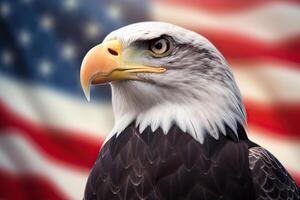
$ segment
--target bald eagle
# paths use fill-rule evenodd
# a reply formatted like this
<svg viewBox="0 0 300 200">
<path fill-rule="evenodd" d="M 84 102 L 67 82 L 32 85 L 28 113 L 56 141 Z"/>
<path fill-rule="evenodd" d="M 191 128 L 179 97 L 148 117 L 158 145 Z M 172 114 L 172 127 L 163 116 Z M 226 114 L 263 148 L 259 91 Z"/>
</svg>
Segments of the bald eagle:
<svg viewBox="0 0 300 200">
<path fill-rule="evenodd" d="M 298 188 L 292 178 L 280 163 L 272 154 L 262 147 L 249 140 L 245 131 L 246 116 L 241 96 L 233 75 L 226 61 L 219 51 L 204 37 L 194 32 L 171 24 L 159 22 L 143 22 L 126 26 L 110 33 L 103 42 L 90 50 L 83 59 L 80 75 L 82 87 L 87 98 L 90 99 L 90 89 L 91 85 L 110 83 L 112 90 L 112 103 L 115 120 L 115 126 L 107 138 L 91 171 L 86 186 L 84 200 L 141 199 L 194 199 L 199 200 L 214 199 L 300 199 Z"/>
</svg>

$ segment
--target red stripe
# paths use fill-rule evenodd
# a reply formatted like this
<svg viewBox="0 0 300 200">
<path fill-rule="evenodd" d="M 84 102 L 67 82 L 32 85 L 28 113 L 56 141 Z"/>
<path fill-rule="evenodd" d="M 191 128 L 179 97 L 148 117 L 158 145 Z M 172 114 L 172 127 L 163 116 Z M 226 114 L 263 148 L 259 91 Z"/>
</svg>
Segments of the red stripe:
<svg viewBox="0 0 300 200">
<path fill-rule="evenodd" d="M 95 141 L 85 137 L 82 132 L 79 137 L 77 133 L 70 133 L 65 130 L 59 130 L 47 127 L 39 126 L 20 118 L 6 110 L 3 105 L 0 104 L 0 113 L 3 118 L 0 123 L 0 129 L 6 129 L 11 128 L 20 129 L 19 133 L 24 134 L 32 140 L 46 153 L 53 158 L 60 160 L 60 161 L 82 167 L 85 169 L 89 169 L 93 165 L 102 141 Z M 278 136 L 285 137 L 299 138 L 300 124 L 298 123 L 300 120 L 300 105 L 277 105 L 269 106 L 247 101 L 246 103 L 246 107 L 249 125 L 263 128 Z"/>
<path fill-rule="evenodd" d="M 77 133 L 46 127 L 40 126 L 23 119 L 8 111 L 4 106 L 0 104 L 0 114 L 2 118 L 0 121 L 0 129 L 4 130 L 6 129 L 13 128 L 19 130 L 19 133 L 28 137 L 44 151 L 50 157 L 65 163 L 74 165 L 83 169 L 90 169 L 94 162 L 101 146 L 101 139 L 98 141 L 92 140 L 84 136 L 82 132 L 79 137 Z M 249 125 L 263 128 L 275 135 L 284 138 L 299 138 L 300 134 L 300 105 L 287 105 L 269 106 L 247 101 L 246 103 L 246 107 Z M 0 134 L 5 134 L 3 130 Z"/>
<path fill-rule="evenodd" d="M 281 60 L 296 63 L 295 67 L 300 68 L 300 36 L 293 38 L 291 38 L 287 41 L 283 41 L 280 43 L 270 43 L 253 38 L 243 35 L 231 32 L 227 32 L 223 31 L 221 34 L 219 31 L 195 30 L 207 38 L 221 51 L 225 58 L 230 61 L 249 60 L 261 60 L 270 59 Z"/>
<path fill-rule="evenodd" d="M 39 126 L 29 122 L 9 112 L 5 108 L 3 104 L 0 104 L 0 115 L 2 119 L 0 121 L 0 129 L 3 130 L 10 128 L 18 129 L 36 143 L 48 155 L 63 162 L 86 169 L 90 169 L 91 165 L 93 164 L 99 150 L 101 141 L 93 141 L 87 138 L 72 135 L 64 131 Z M 299 138 L 300 105 L 272 107 L 251 102 L 246 102 L 249 125 L 257 125 L 273 131 L 283 137 L 292 136 Z M 20 199 L 24 197 L 31 199 L 43 199 L 44 195 L 53 195 L 46 199 L 63 199 L 46 181 L 32 176 L 12 177 L 6 174 L 4 175 L 0 172 L 0 197 L 7 199 Z M 295 180 L 300 186 L 300 179 L 298 175 L 292 174 Z M 35 198 L 38 194 L 42 198 Z M 39 190 L 36 189 L 38 186 Z"/>
<path fill-rule="evenodd" d="M 296 183 L 299 188 L 300 188 L 300 174 L 298 174 L 291 172 L 290 174 Z"/>
<path fill-rule="evenodd" d="M 0 199 L 11 200 L 36 200 L 40 199 L 55 200 L 66 200 L 67 198 L 55 187 L 47 179 L 34 175 L 14 175 L 7 173 L 9 172 L 0 171 Z"/>
<path fill-rule="evenodd" d="M 33 200 L 37 199 L 58 200 L 66 200 L 67 198 L 55 187 L 46 179 L 42 177 L 35 175 L 13 175 L 6 172 L 0 171 L 0 199 L 13 200 Z M 300 185 L 300 176 L 296 175 L 297 174 L 292 174 L 292 176 L 296 182 L 299 187 Z"/>
<path fill-rule="evenodd" d="M 6 109 L 4 105 L 0 103 L 0 117 L 1 115 L 0 124 L 0 134 L 5 134 L 5 129 L 9 129 L 20 130 L 14 132 L 16 133 L 23 134 L 30 139 L 41 148 L 42 151 L 52 158 L 71 165 L 81 168 L 88 171 L 93 164 L 96 158 L 100 148 L 103 141 L 102 138 L 97 141 L 93 139 L 86 137 L 84 133 L 77 133 L 74 131 L 61 130 L 45 126 L 41 126 L 24 119 L 11 112 Z"/>
<path fill-rule="evenodd" d="M 299 140 L 300 136 L 300 104 L 286 105 L 268 105 L 256 103 L 250 101 L 246 101 L 245 104 L 246 106 L 247 118 L 249 126 L 254 126 L 262 128 L 268 131 L 265 131 L 275 136 L 278 136 L 282 138 L 294 138 Z"/>
<path fill-rule="evenodd" d="M 243 10 L 247 10 L 253 8 L 266 4 L 269 4 L 277 2 L 292 3 L 299 3 L 300 1 L 298 0 L 244 0 L 240 1 L 234 0 L 219 1 L 205 0 L 159 0 L 170 4 L 177 4 L 184 7 L 196 7 L 211 11 L 220 13 L 221 12 L 226 12 L 230 11 L 239 12 Z"/>
</svg>

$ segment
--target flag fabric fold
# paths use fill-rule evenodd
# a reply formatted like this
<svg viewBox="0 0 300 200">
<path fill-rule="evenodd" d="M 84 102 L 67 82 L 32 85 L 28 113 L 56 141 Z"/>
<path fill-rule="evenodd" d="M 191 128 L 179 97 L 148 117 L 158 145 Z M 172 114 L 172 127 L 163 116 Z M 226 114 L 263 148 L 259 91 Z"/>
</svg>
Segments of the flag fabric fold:
<svg viewBox="0 0 300 200">
<path fill-rule="evenodd" d="M 300 52 L 300 1 L 294 0 L 259 1 L 261 0 L 239 2 L 230 0 L 220 2 L 188 0 L 158 0 L 150 1 L 128 0 L 119 1 L 97 0 L 84 1 L 76 0 L 54 1 L 31 0 L 1 0 L 0 5 L 0 168 L 0 199 L 82 199 L 85 184 L 89 171 L 97 156 L 102 144 L 113 125 L 113 117 L 110 99 L 110 86 L 93 87 L 92 103 L 86 102 L 80 86 L 79 75 L 81 61 L 87 50 L 101 42 L 108 33 L 115 29 L 134 22 L 154 20 L 170 22 L 193 30 L 207 37 L 223 54 L 232 68 L 246 105 L 249 137 L 272 152 L 283 164 L 300 186 Z"/>
</svg>

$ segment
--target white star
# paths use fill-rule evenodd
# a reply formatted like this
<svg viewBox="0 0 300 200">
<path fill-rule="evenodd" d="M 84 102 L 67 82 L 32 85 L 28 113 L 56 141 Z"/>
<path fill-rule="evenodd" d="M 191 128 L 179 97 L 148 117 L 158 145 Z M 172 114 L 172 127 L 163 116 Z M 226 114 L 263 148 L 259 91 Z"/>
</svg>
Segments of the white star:
<svg viewBox="0 0 300 200">
<path fill-rule="evenodd" d="M 121 11 L 121 7 L 118 5 L 111 5 L 108 9 L 108 14 L 112 19 L 116 19 L 116 20 L 121 18 L 122 13 Z"/>
<path fill-rule="evenodd" d="M 52 16 L 46 15 L 44 17 L 43 15 L 40 21 L 40 23 L 43 29 L 45 30 L 49 30 L 53 28 L 53 24 L 54 24 Z"/>
<path fill-rule="evenodd" d="M 52 72 L 53 70 L 53 66 L 50 61 L 45 59 L 46 60 L 42 60 L 39 65 L 39 71 L 42 76 L 45 77 L 49 76 Z"/>
<path fill-rule="evenodd" d="M 99 25 L 97 23 L 91 22 L 87 24 L 85 28 L 85 33 L 88 38 L 93 39 L 100 35 L 101 30 Z"/>
<path fill-rule="evenodd" d="M 20 45 L 26 46 L 30 44 L 31 42 L 31 37 L 29 32 L 25 30 L 21 30 L 19 34 L 19 38 L 18 38 L 20 43 L 22 44 Z"/>
<path fill-rule="evenodd" d="M 70 60 L 74 58 L 76 53 L 75 50 L 75 46 L 72 44 L 69 43 L 65 44 L 62 48 L 62 55 L 66 60 Z"/>
<path fill-rule="evenodd" d="M 65 6 L 66 10 L 71 11 L 77 8 L 78 7 L 78 3 L 77 0 L 65 0 L 64 3 L 64 8 Z"/>
<path fill-rule="evenodd" d="M 0 6 L 0 13 L 2 17 L 7 17 L 11 12 L 11 8 L 9 4 L 5 2 L 2 2 Z"/>
<path fill-rule="evenodd" d="M 4 50 L 1 55 L 1 59 L 3 63 L 7 66 L 11 64 L 13 61 L 13 55 L 11 51 L 5 50 Z"/>
</svg>

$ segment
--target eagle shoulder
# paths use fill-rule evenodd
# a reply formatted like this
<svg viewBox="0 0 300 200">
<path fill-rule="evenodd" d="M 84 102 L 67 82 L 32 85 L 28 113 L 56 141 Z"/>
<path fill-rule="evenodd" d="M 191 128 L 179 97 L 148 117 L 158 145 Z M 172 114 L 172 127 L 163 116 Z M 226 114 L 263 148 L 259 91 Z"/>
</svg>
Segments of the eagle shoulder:
<svg viewBox="0 0 300 200">
<path fill-rule="evenodd" d="M 295 200 L 300 198 L 299 190 L 296 184 L 286 170 L 276 158 L 269 152 L 265 149 L 259 146 L 256 146 L 249 148 L 249 168 L 251 172 L 253 182 L 253 186 L 256 194 L 256 199 L 260 200 L 267 199 L 290 199 Z"/>
</svg>

